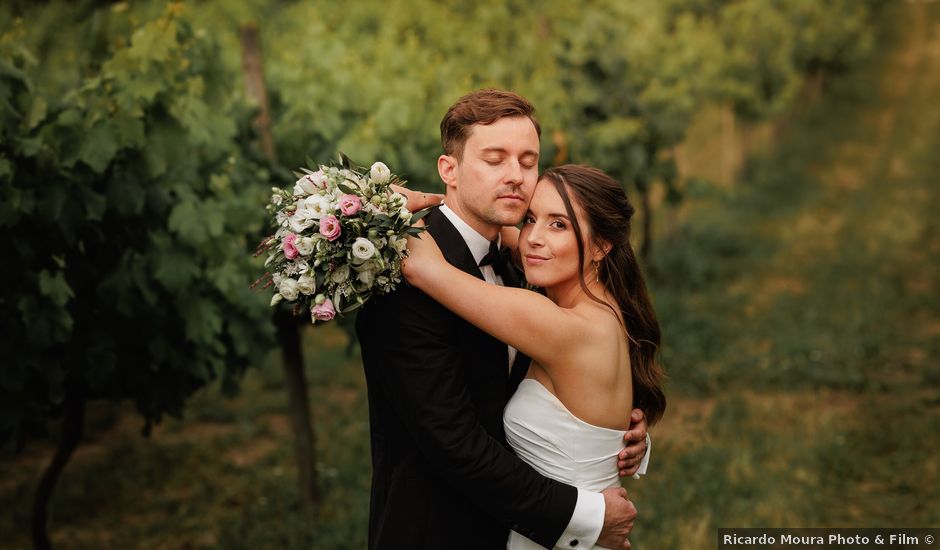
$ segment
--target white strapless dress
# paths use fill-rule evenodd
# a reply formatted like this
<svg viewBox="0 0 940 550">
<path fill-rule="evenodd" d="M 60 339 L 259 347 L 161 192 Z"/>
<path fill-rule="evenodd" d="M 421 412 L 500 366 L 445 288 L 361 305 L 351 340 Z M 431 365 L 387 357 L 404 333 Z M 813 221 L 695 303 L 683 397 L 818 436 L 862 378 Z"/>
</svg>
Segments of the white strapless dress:
<svg viewBox="0 0 940 550">
<path fill-rule="evenodd" d="M 503 420 L 507 440 L 521 459 L 545 476 L 585 490 L 597 492 L 619 485 L 616 455 L 623 449 L 623 437 L 625 432 L 592 425 L 577 418 L 544 386 L 536 380 L 527 378 L 523 380 L 505 408 Z M 543 548 L 519 533 L 511 531 L 507 546 L 507 550 L 537 550 Z"/>
</svg>

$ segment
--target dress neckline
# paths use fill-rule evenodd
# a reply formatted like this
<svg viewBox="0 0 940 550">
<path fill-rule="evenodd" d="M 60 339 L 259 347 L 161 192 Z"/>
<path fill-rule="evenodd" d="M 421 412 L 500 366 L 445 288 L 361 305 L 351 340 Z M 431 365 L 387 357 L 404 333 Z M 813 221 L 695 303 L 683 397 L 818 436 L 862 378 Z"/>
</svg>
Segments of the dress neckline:
<svg viewBox="0 0 940 550">
<path fill-rule="evenodd" d="M 536 384 L 545 394 L 549 396 L 552 401 L 557 404 L 560 409 L 577 422 L 581 424 L 597 430 L 604 430 L 612 433 L 625 434 L 626 430 L 613 429 L 596 425 L 585 421 L 575 415 L 565 406 L 563 402 L 538 380 L 533 378 L 524 378 L 522 382 L 530 381 Z"/>
</svg>

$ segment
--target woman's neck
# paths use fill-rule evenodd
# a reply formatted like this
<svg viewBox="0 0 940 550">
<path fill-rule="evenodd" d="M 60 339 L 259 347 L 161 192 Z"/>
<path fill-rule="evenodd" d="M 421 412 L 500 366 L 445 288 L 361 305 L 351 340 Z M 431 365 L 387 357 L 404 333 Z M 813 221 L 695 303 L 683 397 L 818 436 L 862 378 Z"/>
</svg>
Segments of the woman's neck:
<svg viewBox="0 0 940 550">
<path fill-rule="evenodd" d="M 564 308 L 571 308 L 585 298 L 590 299 L 584 290 L 578 279 L 570 279 L 553 286 L 545 288 L 546 296 L 550 299 L 557 305 Z M 600 283 L 594 282 L 585 282 L 585 286 L 597 297 L 603 300 L 606 295 L 606 291 Z"/>
</svg>

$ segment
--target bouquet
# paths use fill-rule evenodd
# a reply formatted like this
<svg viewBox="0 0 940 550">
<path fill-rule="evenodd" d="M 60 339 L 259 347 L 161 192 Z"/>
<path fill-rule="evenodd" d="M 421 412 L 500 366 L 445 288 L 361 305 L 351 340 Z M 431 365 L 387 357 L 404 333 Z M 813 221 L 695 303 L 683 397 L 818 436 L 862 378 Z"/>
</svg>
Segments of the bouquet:
<svg viewBox="0 0 940 550">
<path fill-rule="evenodd" d="M 377 162 L 367 171 L 356 166 L 342 153 L 340 165 L 318 166 L 307 158 L 308 168 L 302 168 L 292 190 L 274 187 L 267 209 L 277 230 L 259 245 L 256 255 L 269 253 L 264 265 L 268 271 L 252 286 L 264 283 L 263 288 L 273 287 L 272 307 L 283 301 L 294 304 L 294 314 L 309 310 L 312 323 L 332 320 L 337 315 L 351 312 L 364 304 L 370 297 L 391 292 L 402 281 L 401 262 L 406 253 L 407 235 L 419 235 L 425 229 L 413 226 L 428 210 L 413 214 L 406 208 L 407 198 L 390 187 L 394 184 L 404 186 L 405 182 L 390 172 L 385 163 Z"/>
</svg>

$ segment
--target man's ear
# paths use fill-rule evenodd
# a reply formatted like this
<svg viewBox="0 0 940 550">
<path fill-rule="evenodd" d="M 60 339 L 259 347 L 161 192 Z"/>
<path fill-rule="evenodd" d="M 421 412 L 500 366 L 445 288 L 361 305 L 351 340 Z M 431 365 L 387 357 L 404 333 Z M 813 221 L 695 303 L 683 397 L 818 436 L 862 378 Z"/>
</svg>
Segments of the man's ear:
<svg viewBox="0 0 940 550">
<path fill-rule="evenodd" d="M 440 155 L 437 164 L 439 175 L 442 181 L 447 189 L 453 188 L 455 189 L 457 185 L 456 177 L 458 165 L 458 161 L 455 157 L 448 155 Z"/>
</svg>

